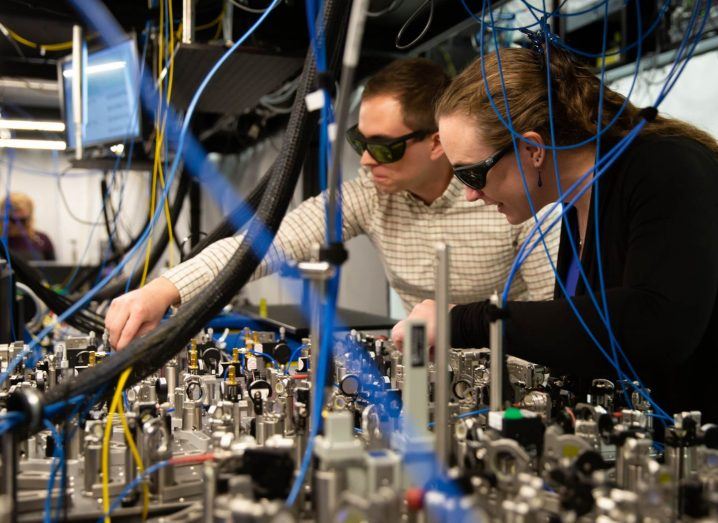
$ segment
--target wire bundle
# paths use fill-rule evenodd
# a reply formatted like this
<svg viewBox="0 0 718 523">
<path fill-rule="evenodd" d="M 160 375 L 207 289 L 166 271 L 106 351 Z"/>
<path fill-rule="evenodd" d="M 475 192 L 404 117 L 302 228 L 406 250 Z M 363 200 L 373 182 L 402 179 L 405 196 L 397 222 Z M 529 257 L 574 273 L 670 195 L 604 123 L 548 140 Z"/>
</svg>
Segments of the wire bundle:
<svg viewBox="0 0 718 523">
<path fill-rule="evenodd" d="M 277 170 L 285 175 L 271 179 L 257 217 L 250 225 L 245 240 L 233 259 L 206 291 L 203 300 L 193 300 L 178 311 L 177 315 L 144 338 L 136 340 L 125 350 L 114 355 L 76 378 L 64 382 L 51 390 L 46 397 L 48 403 L 63 402 L 64 398 L 86 393 L 99 383 L 104 383 L 118 376 L 122 370 L 138 361 L 143 360 L 141 368 L 136 367 L 129 381 L 133 382 L 153 372 L 175 351 L 180 350 L 184 344 L 211 316 L 215 314 L 248 278 L 271 241 L 271 236 L 264 233 L 268 230 L 274 233 L 281 220 L 281 213 L 286 207 L 293 191 L 293 183 L 298 176 L 301 165 L 298 152 L 303 150 L 303 142 L 309 137 L 300 127 L 311 120 L 303 103 L 295 104 L 295 110 L 290 117 L 291 146 L 285 147 L 278 161 Z M 345 13 L 329 2 L 324 16 L 332 22 L 326 24 L 327 31 L 341 36 L 340 28 L 346 20 Z M 186 136 L 188 118 L 186 118 L 180 138 L 185 137 L 189 142 L 183 146 L 180 139 L 180 148 L 185 154 L 185 162 L 193 169 L 201 159 L 191 155 L 197 152 L 198 145 Z M 307 66 L 304 72 L 298 99 L 302 101 L 314 79 L 314 67 Z M 194 108 L 201 89 L 189 107 Z M 214 68 L 221 67 L 222 59 Z M 173 347 L 169 352 L 166 347 Z M 174 165 L 170 173 L 175 171 Z"/>
</svg>

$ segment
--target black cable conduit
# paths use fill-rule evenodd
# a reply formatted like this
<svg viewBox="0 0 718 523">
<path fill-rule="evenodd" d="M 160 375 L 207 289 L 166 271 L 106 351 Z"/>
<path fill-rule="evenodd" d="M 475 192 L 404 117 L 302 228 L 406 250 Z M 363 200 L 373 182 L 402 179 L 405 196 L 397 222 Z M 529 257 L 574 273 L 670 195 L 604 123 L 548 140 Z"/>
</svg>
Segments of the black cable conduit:
<svg viewBox="0 0 718 523">
<path fill-rule="evenodd" d="M 307 112 L 304 101 L 307 94 L 315 89 L 317 74 L 310 48 L 308 52 L 280 155 L 275 163 L 272 176 L 268 183 L 254 220 L 250 223 L 243 241 L 228 264 L 202 293 L 180 308 L 175 316 L 144 337 L 135 340 L 124 350 L 104 360 L 98 365 L 50 389 L 43 400 L 46 405 L 62 402 L 77 395 L 87 395 L 105 384 L 114 382 L 126 367 L 133 366 L 133 372 L 128 380 L 129 385 L 153 373 L 166 361 L 185 347 L 187 343 L 236 293 L 249 279 L 268 249 L 288 207 L 302 166 L 301 159 L 319 115 Z M 351 3 L 343 0 L 328 0 L 325 4 L 323 25 L 327 35 L 327 47 L 331 52 L 330 71 L 336 78 Z M 67 412 L 59 408 L 53 419 L 63 418 Z M 269 232 L 268 238 L 262 234 L 265 229 Z"/>
</svg>

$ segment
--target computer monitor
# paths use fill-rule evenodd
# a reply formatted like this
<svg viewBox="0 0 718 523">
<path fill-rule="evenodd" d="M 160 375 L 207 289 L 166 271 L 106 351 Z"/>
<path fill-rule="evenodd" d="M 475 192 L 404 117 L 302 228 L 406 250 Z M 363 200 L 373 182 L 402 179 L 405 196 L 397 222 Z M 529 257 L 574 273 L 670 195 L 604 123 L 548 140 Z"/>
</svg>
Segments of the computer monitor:
<svg viewBox="0 0 718 523">
<path fill-rule="evenodd" d="M 134 37 L 116 45 L 89 52 L 85 71 L 86 89 L 84 103 L 86 124 L 82 143 L 84 147 L 111 145 L 141 137 L 139 86 L 139 62 Z M 67 149 L 76 149 L 75 125 L 73 119 L 73 87 L 72 80 L 73 72 L 72 57 L 68 56 L 59 63 L 58 70 L 62 99 L 61 104 L 65 126 Z"/>
</svg>

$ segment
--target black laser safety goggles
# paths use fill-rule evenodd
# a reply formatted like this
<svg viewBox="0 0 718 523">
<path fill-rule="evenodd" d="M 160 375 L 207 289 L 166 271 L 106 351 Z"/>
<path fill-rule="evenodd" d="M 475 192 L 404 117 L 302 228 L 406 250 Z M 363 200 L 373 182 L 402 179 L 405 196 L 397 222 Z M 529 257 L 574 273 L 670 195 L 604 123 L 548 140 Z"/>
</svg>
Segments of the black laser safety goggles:
<svg viewBox="0 0 718 523">
<path fill-rule="evenodd" d="M 361 156 L 366 149 L 374 160 L 381 164 L 386 164 L 395 162 L 400 160 L 405 153 L 407 142 L 412 139 L 420 140 L 437 131 L 435 130 L 423 130 L 415 131 L 399 137 L 379 138 L 366 139 L 358 130 L 358 125 L 355 125 L 346 131 L 346 139 L 353 149 Z"/>
<path fill-rule="evenodd" d="M 490 169 L 508 152 L 513 149 L 513 144 L 510 144 L 483 161 L 474 164 L 453 168 L 453 173 L 463 184 L 472 189 L 479 191 L 485 187 L 487 175 Z"/>
</svg>

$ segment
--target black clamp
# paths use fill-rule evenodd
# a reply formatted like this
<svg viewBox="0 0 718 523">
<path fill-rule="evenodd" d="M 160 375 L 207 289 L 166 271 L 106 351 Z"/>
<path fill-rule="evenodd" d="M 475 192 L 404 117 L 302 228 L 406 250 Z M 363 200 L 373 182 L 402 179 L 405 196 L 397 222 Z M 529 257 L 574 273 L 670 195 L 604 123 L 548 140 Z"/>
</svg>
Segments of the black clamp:
<svg viewBox="0 0 718 523">
<path fill-rule="evenodd" d="M 490 322 L 492 323 L 498 320 L 505 320 L 510 317 L 510 313 L 508 309 L 498 307 L 491 303 L 487 303 L 487 315 Z"/>
<path fill-rule="evenodd" d="M 644 119 L 649 123 L 655 121 L 658 115 L 658 108 L 651 106 L 640 109 L 638 113 L 638 116 Z"/>
<path fill-rule="evenodd" d="M 544 46 L 545 42 L 545 36 L 543 31 L 532 31 L 523 27 L 518 30 L 525 35 L 528 39 L 528 43 L 525 47 L 532 50 L 543 57 L 545 54 Z"/>
<path fill-rule="evenodd" d="M 348 258 L 348 253 L 342 242 L 336 242 L 320 248 L 319 257 L 320 261 L 326 261 L 335 266 L 341 266 Z"/>
</svg>

